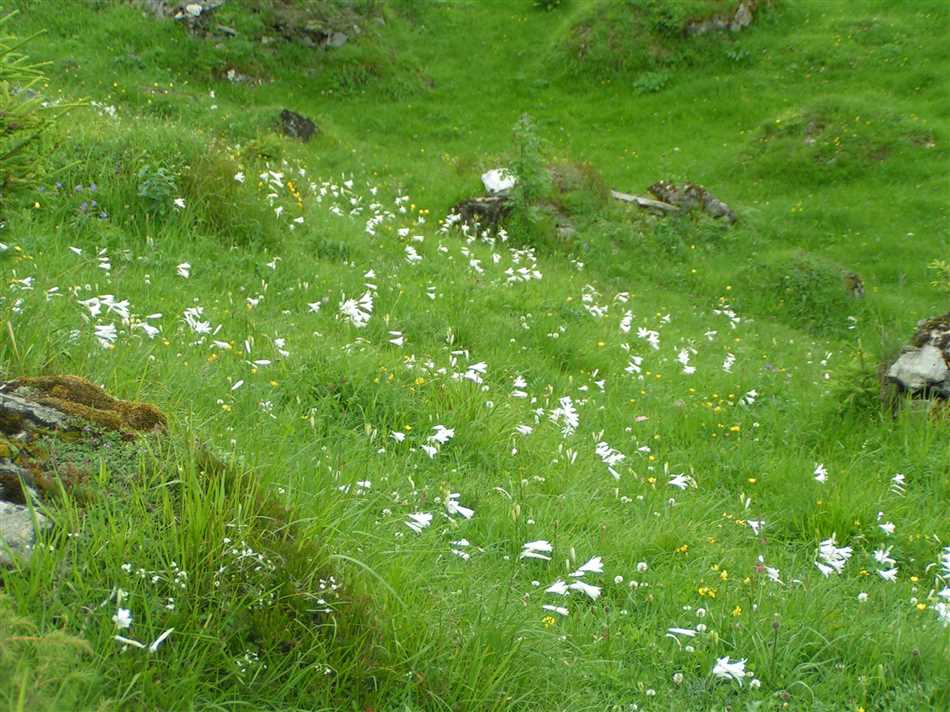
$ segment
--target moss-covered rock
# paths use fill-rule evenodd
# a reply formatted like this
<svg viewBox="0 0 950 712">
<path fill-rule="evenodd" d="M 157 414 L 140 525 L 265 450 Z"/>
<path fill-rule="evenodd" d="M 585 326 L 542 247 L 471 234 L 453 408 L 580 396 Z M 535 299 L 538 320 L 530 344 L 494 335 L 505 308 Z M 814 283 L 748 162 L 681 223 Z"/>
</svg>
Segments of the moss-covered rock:
<svg viewBox="0 0 950 712">
<path fill-rule="evenodd" d="M 109 430 L 126 432 L 133 431 L 145 432 L 166 430 L 167 421 L 163 413 L 153 405 L 116 399 L 108 394 L 100 387 L 80 377 L 67 375 L 63 376 L 29 377 L 17 379 L 4 385 L 4 391 L 27 397 L 39 404 L 53 408 L 65 414 Z"/>
<path fill-rule="evenodd" d="M 64 489 L 86 500 L 86 485 L 104 462 L 116 482 L 134 475 L 141 433 L 163 433 L 168 425 L 164 414 L 153 405 L 116 399 L 91 382 L 75 376 L 49 376 L 17 379 L 0 385 L 0 500 L 23 505 Z"/>
</svg>

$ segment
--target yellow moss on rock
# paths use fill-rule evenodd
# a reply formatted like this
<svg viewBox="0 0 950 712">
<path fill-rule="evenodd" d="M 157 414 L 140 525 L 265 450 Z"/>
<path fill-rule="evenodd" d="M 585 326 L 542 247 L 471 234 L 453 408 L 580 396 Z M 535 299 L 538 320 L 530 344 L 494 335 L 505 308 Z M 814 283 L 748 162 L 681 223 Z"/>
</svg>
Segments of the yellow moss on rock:
<svg viewBox="0 0 950 712">
<path fill-rule="evenodd" d="M 7 384 L 15 391 L 28 391 L 34 402 L 54 408 L 64 413 L 90 422 L 106 429 L 120 431 L 139 431 L 146 432 L 166 429 L 167 421 L 163 413 L 155 406 L 134 401 L 125 401 L 114 398 L 98 386 L 80 377 L 66 376 L 25 377 L 17 379 Z"/>
</svg>

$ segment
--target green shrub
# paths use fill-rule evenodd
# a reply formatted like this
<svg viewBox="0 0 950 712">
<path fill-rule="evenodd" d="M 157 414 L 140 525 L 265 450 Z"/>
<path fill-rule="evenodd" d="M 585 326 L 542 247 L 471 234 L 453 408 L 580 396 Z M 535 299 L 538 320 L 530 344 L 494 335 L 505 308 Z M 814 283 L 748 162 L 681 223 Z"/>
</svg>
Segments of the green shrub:
<svg viewBox="0 0 950 712">
<path fill-rule="evenodd" d="M 535 124 L 529 115 L 523 114 L 513 128 L 514 155 L 509 167 L 516 178 L 516 184 L 509 195 L 512 209 L 510 222 L 515 235 L 529 241 L 536 237 L 545 218 L 540 204 L 549 196 L 551 189 L 551 180 L 544 160 L 541 141 L 537 134 Z"/>
<path fill-rule="evenodd" d="M 665 89 L 669 82 L 670 76 L 669 72 L 657 71 L 651 71 L 640 75 L 633 85 L 635 91 L 639 94 L 644 94 L 657 93 Z"/>
<path fill-rule="evenodd" d="M 147 210 L 151 215 L 163 217 L 169 212 L 179 192 L 174 170 L 162 164 L 145 163 L 139 170 L 137 176 L 138 180 L 137 195 L 143 200 Z"/>
<path fill-rule="evenodd" d="M 242 171 L 241 164 L 227 152 L 224 146 L 215 143 L 208 146 L 205 151 L 191 160 L 182 170 L 180 184 L 188 206 L 192 208 L 195 221 L 206 233 L 219 236 L 227 242 L 247 245 L 274 241 L 281 230 L 278 219 L 272 209 L 254 187 L 255 180 L 249 177 L 244 185 L 236 180 L 235 176 Z M 258 172 L 247 168 L 249 176 Z"/>
</svg>

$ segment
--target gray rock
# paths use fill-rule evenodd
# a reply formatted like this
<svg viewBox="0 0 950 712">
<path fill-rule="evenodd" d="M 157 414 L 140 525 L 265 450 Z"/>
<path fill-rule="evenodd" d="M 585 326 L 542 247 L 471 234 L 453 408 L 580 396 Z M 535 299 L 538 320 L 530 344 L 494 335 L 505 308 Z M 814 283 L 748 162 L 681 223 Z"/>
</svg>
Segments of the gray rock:
<svg viewBox="0 0 950 712">
<path fill-rule="evenodd" d="M 332 32 L 326 40 L 326 46 L 332 48 L 338 48 L 344 46 L 349 39 L 347 34 L 340 32 Z"/>
<path fill-rule="evenodd" d="M 888 380 L 912 395 L 924 397 L 933 396 L 950 400 L 950 313 L 943 316 L 921 322 L 912 341 L 912 346 L 906 347 L 887 371 Z"/>
<path fill-rule="evenodd" d="M 900 384 L 904 389 L 914 391 L 921 391 L 930 387 L 939 387 L 943 385 L 950 370 L 945 362 L 941 351 L 934 346 L 928 344 L 918 349 L 912 349 L 902 353 L 888 371 L 888 378 Z"/>
<path fill-rule="evenodd" d="M 557 226 L 556 231 L 558 238 L 564 240 L 570 240 L 576 237 L 577 232 L 575 227 L 570 224 L 562 224 Z"/>
<path fill-rule="evenodd" d="M 691 183 L 685 183 L 680 187 L 669 181 L 658 181 L 647 189 L 660 201 L 677 207 L 683 212 L 688 212 L 696 209 L 701 210 L 716 219 L 723 218 L 731 224 L 736 222 L 737 217 L 734 211 L 725 203 L 712 194 L 702 186 Z"/>
<path fill-rule="evenodd" d="M 752 24 L 754 17 L 754 4 L 750 2 L 741 2 L 736 10 L 729 27 L 731 31 L 736 32 Z"/>
<path fill-rule="evenodd" d="M 45 529 L 50 525 L 49 520 L 37 511 L 32 511 L 27 507 L 7 502 L 0 502 L 0 565 L 9 566 L 13 565 L 15 561 L 28 562 L 31 556 L 36 540 L 36 533 Z"/>
<path fill-rule="evenodd" d="M 0 391 L 0 410 L 6 418 L 27 422 L 33 425 L 48 429 L 58 429 L 65 426 L 68 418 L 65 414 L 59 411 L 30 401 L 14 394 Z"/>
</svg>

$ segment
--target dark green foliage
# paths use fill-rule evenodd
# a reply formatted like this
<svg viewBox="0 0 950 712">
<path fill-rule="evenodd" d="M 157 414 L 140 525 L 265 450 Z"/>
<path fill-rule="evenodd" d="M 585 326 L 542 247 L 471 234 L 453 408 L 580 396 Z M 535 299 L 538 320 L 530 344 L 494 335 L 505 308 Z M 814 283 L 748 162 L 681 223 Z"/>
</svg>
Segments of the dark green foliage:
<svg viewBox="0 0 950 712">
<path fill-rule="evenodd" d="M 512 207 L 510 224 L 515 237 L 530 242 L 540 236 L 550 232 L 550 221 L 541 207 L 541 203 L 547 199 L 551 190 L 551 182 L 543 154 L 542 143 L 533 120 L 529 115 L 523 114 L 513 128 L 514 148 L 510 168 L 517 181 L 515 186 L 511 191 L 509 200 Z"/>
<path fill-rule="evenodd" d="M 40 159 L 43 153 L 42 137 L 56 119 L 71 107 L 65 104 L 44 107 L 44 97 L 40 92 L 43 88 L 44 77 L 40 64 L 31 62 L 21 50 L 26 41 L 6 32 L 13 14 L 0 19 L 0 202 L 4 200 L 4 195 L 17 186 L 35 184 L 40 170 Z"/>
<path fill-rule="evenodd" d="M 153 216 L 164 217 L 172 208 L 173 202 L 179 194 L 175 173 L 171 168 L 158 164 L 145 163 L 139 170 L 137 174 L 138 183 L 137 188 L 137 196 L 142 199 L 147 211 Z"/>
</svg>

